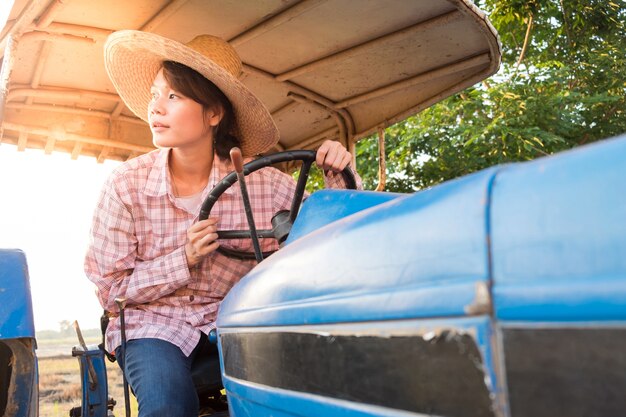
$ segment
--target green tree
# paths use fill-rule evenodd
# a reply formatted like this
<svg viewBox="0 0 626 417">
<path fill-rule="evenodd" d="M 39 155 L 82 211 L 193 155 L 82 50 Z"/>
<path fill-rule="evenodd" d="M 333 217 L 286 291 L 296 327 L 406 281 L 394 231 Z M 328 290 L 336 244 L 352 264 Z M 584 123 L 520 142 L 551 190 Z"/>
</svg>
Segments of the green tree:
<svg viewBox="0 0 626 417">
<path fill-rule="evenodd" d="M 63 320 L 59 322 L 59 334 L 63 337 L 68 337 L 74 335 L 74 330 L 71 322 L 67 320 Z"/>
<path fill-rule="evenodd" d="M 597 0 L 485 0 L 478 5 L 489 14 L 491 21 L 500 35 L 503 47 L 503 60 L 501 70 L 490 79 L 449 98 L 400 123 L 386 129 L 388 190 L 406 192 L 423 188 L 500 163 L 528 160 L 626 132 L 626 2 L 622 0 L 607 1 Z M 377 140 L 373 137 L 361 141 L 357 146 L 358 168 L 367 188 L 374 188 L 377 182 Z"/>
</svg>

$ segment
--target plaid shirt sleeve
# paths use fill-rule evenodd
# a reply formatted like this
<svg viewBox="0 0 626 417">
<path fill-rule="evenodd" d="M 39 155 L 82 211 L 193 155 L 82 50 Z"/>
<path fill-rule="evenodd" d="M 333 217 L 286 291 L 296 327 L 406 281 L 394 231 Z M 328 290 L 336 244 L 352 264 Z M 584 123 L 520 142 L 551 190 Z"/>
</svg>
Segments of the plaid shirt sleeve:
<svg viewBox="0 0 626 417">
<path fill-rule="evenodd" d="M 85 267 L 88 278 L 96 285 L 99 299 L 102 306 L 109 311 L 118 311 L 114 301 L 118 297 L 125 297 L 129 304 L 141 304 L 156 300 L 175 291 L 189 283 L 191 279 L 183 246 L 149 260 L 140 259 L 137 254 L 138 243 L 135 231 L 136 224 L 129 203 L 122 200 L 132 198 L 131 192 L 122 181 L 117 181 L 113 178 L 105 185 L 94 214 L 91 233 L 91 242 L 86 256 Z"/>
</svg>

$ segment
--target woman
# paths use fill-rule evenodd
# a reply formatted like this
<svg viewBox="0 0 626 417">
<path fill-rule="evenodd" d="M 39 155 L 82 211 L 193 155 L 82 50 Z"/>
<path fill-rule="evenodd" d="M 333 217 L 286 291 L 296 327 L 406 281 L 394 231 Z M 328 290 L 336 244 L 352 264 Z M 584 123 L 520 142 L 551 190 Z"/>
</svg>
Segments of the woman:
<svg viewBox="0 0 626 417">
<path fill-rule="evenodd" d="M 128 161 L 115 170 L 104 186 L 93 218 L 91 242 L 85 261 L 86 276 L 96 285 L 100 302 L 105 309 L 115 314 L 119 311 L 114 301 L 117 297 L 126 297 L 126 376 L 137 398 L 141 416 L 196 416 L 198 411 L 198 402 L 189 371 L 199 350 L 205 349 L 206 336 L 214 326 L 219 304 L 231 287 L 254 266 L 254 262 L 235 260 L 218 253 L 217 229 L 245 228 L 246 222 L 241 199 L 233 188 L 219 199 L 209 220 L 197 221 L 200 205 L 213 186 L 231 170 L 227 155 L 233 146 L 239 146 L 246 158 L 270 150 L 278 141 L 279 133 L 267 109 L 237 78 L 241 71 L 241 61 L 232 47 L 221 39 L 206 35 L 199 36 L 186 45 L 151 34 L 134 31 L 120 31 L 111 35 L 105 46 L 105 63 L 108 73 L 120 96 L 131 110 L 150 125 L 157 150 Z M 270 228 L 268 217 L 282 209 L 288 209 L 295 185 L 291 177 L 273 168 L 266 168 L 249 176 L 248 185 L 258 228 Z M 349 164 L 351 156 L 339 143 L 327 141 L 317 150 L 317 164 L 326 171 L 327 186 L 343 187 L 343 179 L 339 172 Z M 107 350 L 118 352 L 121 341 L 119 317 L 114 317 L 107 328 Z M 276 242 L 263 242 L 263 250 L 275 249 Z"/>
</svg>

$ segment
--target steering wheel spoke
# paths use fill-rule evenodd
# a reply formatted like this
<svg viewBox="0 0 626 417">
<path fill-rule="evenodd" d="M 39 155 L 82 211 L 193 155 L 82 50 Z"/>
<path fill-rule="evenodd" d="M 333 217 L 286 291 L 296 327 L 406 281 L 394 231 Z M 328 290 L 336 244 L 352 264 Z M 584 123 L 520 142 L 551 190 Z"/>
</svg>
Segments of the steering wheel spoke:
<svg viewBox="0 0 626 417">
<path fill-rule="evenodd" d="M 248 229 L 244 230 L 217 230 L 218 239 L 222 239 L 226 240 L 233 239 L 251 239 L 252 235 L 251 230 Z M 256 230 L 258 238 L 275 238 L 274 231 L 270 229 L 263 229 L 261 230 Z"/>
</svg>

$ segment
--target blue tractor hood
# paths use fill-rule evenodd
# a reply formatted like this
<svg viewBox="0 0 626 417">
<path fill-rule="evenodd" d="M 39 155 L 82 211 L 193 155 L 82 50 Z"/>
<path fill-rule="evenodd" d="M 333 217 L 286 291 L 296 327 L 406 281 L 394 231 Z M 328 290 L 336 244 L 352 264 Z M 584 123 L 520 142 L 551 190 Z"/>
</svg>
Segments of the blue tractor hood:
<svg viewBox="0 0 626 417">
<path fill-rule="evenodd" d="M 222 304 L 217 327 L 332 323 L 416 317 L 451 316 L 463 315 L 474 303 L 476 285 L 488 279 L 487 228 L 487 215 L 489 188 L 497 169 L 490 169 L 411 196 L 402 196 L 379 193 L 382 203 L 362 210 L 303 235 L 301 230 L 311 231 L 311 222 L 317 225 L 324 223 L 311 213 L 332 211 L 329 217 L 336 217 L 336 212 L 347 213 L 362 206 L 354 191 L 325 191 L 316 193 L 306 201 L 291 234 L 300 237 L 257 266 L 233 288 Z M 361 199 L 375 199 L 373 193 L 361 192 Z M 339 207 L 336 211 L 327 207 Z"/>
</svg>

